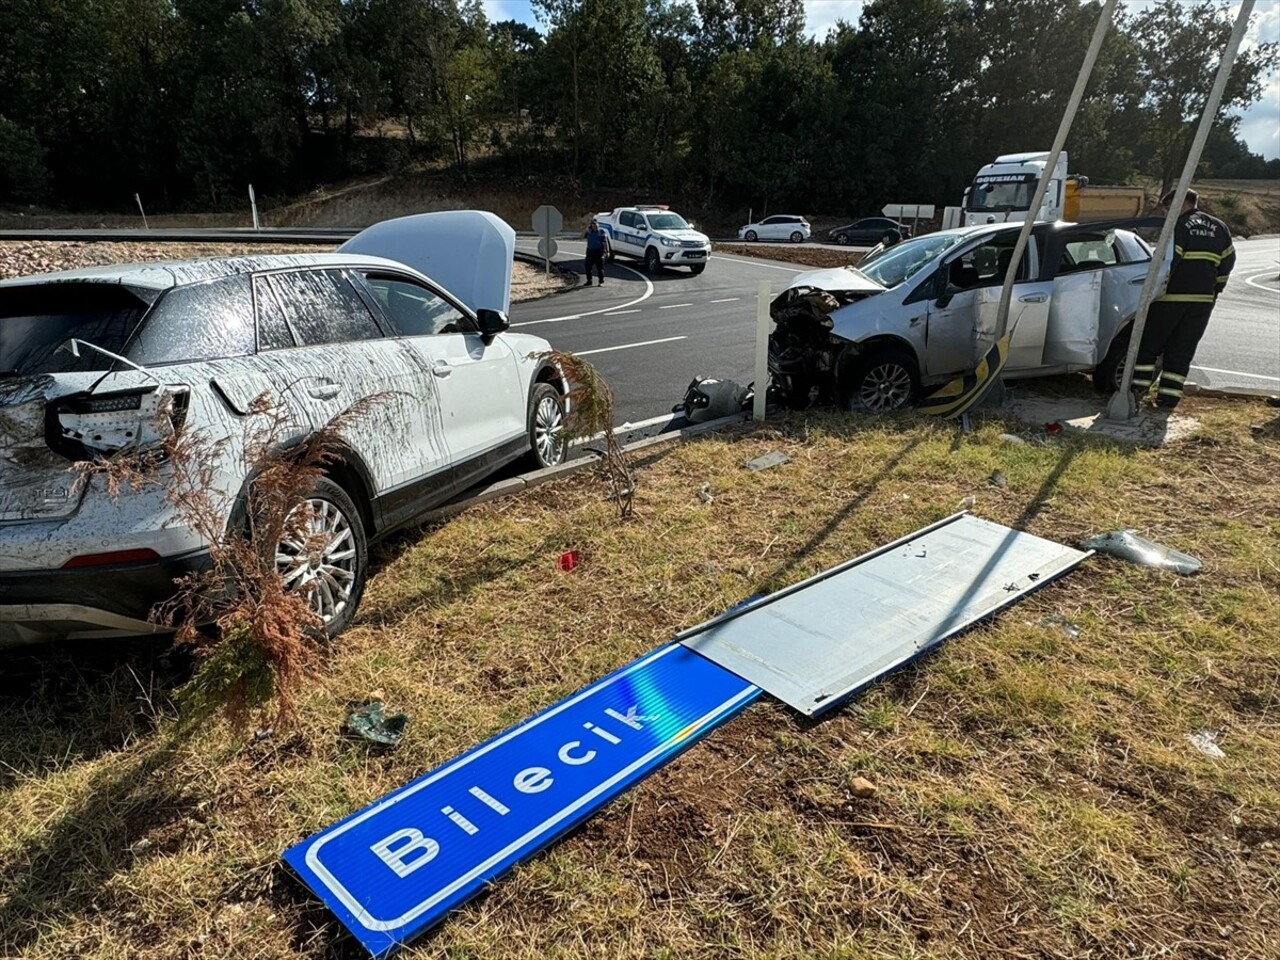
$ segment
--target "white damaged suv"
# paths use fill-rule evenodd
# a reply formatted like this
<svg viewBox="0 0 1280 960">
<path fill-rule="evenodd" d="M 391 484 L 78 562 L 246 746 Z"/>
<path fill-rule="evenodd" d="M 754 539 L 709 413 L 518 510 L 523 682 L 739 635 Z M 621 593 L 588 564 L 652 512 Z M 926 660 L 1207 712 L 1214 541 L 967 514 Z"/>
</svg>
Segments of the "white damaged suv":
<svg viewBox="0 0 1280 960">
<path fill-rule="evenodd" d="M 325 556 L 311 559 L 301 578 L 282 558 L 281 575 L 308 586 L 310 602 L 332 636 L 354 616 L 367 575 L 367 544 L 522 456 L 535 466 L 553 466 L 563 458 L 568 386 L 540 338 L 506 333 L 514 246 L 513 230 L 491 213 L 456 211 L 402 218 L 370 227 L 335 253 L 238 257 L 104 267 L 20 278 L 0 283 L 0 646 L 55 637 L 104 637 L 158 631 L 148 614 L 174 593 L 174 578 L 209 564 L 209 546 L 154 485 L 109 496 L 102 475 L 80 482 L 74 463 L 162 444 L 177 431 L 198 431 L 222 443 L 210 491 L 230 519 L 247 481 L 244 425 L 255 399 L 265 394 L 285 413 L 294 440 L 318 430 L 362 400 L 376 398 L 380 420 L 396 429 L 343 428 L 342 453 L 307 499 L 332 534 Z"/>
</svg>

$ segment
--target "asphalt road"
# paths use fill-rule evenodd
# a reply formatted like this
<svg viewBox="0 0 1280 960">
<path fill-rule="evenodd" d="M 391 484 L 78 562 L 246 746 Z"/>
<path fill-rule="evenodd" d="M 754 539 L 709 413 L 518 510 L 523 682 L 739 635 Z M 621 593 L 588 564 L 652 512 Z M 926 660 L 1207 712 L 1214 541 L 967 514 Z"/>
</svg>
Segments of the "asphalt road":
<svg viewBox="0 0 1280 960">
<path fill-rule="evenodd" d="M 606 285 L 579 288 L 536 301 L 512 304 L 512 331 L 540 335 L 556 348 L 587 356 L 614 391 L 617 424 L 638 423 L 669 415 L 672 406 L 680 401 L 695 375 L 734 379 L 746 384 L 754 378 L 755 298 L 759 279 L 770 279 L 774 295 L 781 292 L 792 277 L 806 268 L 715 253 L 703 274 L 694 278 L 687 269 L 666 270 L 651 278 L 634 262 L 621 260 L 605 266 Z M 581 242 L 559 241 L 560 261 L 581 272 L 584 246 Z M 517 248 L 532 251 L 534 246 L 521 238 Z"/>
<path fill-rule="evenodd" d="M 1218 300 L 1205 335 L 1199 345 L 1189 380 L 1207 387 L 1280 393 L 1280 284 L 1275 281 L 1280 272 L 1280 236 L 1266 239 L 1239 240 L 1234 243 L 1237 260 L 1230 279 Z"/>
<path fill-rule="evenodd" d="M 556 348 L 588 356 L 614 390 L 617 424 L 665 421 L 695 375 L 728 378 L 747 384 L 754 378 L 755 297 L 758 281 L 768 279 L 776 296 L 802 267 L 716 253 L 702 275 L 694 277 L 686 269 L 669 270 L 651 278 L 629 260 L 606 265 L 606 285 L 579 288 L 541 300 L 512 305 L 513 329 L 542 336 Z M 1280 268 L 1280 238 L 1236 242 L 1238 263 L 1199 348 L 1190 380 L 1205 387 L 1280 393 L 1280 285 L 1273 281 Z M 581 272 L 583 243 L 561 240 L 558 261 Z M 520 239 L 519 249 L 533 251 L 532 242 Z"/>
</svg>

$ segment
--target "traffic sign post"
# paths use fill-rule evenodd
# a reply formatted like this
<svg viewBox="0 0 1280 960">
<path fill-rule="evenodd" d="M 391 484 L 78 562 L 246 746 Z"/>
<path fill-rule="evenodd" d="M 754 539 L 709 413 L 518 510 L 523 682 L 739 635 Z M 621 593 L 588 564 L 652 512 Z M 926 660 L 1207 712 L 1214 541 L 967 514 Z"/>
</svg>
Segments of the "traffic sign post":
<svg viewBox="0 0 1280 960">
<path fill-rule="evenodd" d="M 912 221 L 912 235 L 916 234 L 917 219 L 923 218 L 928 219 L 934 217 L 935 209 L 934 204 L 887 204 L 882 209 L 882 215 L 901 222 L 910 217 Z"/>
<path fill-rule="evenodd" d="M 563 230 L 563 216 L 555 206 L 549 205 L 542 205 L 535 210 L 532 216 L 532 228 L 540 237 L 538 248 L 539 255 L 544 257 L 546 272 L 549 276 L 549 268 L 551 259 L 559 249 L 553 238 Z"/>
</svg>

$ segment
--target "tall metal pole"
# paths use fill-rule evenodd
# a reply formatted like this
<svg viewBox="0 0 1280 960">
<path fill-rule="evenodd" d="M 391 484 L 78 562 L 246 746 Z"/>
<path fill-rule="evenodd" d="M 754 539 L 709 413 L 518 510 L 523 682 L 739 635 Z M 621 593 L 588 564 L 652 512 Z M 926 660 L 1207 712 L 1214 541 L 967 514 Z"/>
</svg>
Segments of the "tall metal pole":
<svg viewBox="0 0 1280 960">
<path fill-rule="evenodd" d="M 1254 5 L 1254 0 L 1243 0 L 1221 59 L 1217 73 L 1160 234 L 1141 292 L 1138 307 L 1132 327 L 1121 386 L 1108 403 L 1107 418 L 1114 420 L 1128 420 L 1137 416 L 1138 404 L 1131 391 L 1134 368 L 1159 274 L 1171 244 L 1177 219 L 1212 125 Z"/>
<path fill-rule="evenodd" d="M 1118 0 L 1106 0 L 1085 56 L 1041 177 L 1014 248 L 1013 255 L 1003 282 L 997 317 L 995 338 L 998 342 L 1006 333 L 1013 286 L 1029 237 L 1072 124 L 1098 56 L 1103 40 L 1112 20 Z"/>
</svg>

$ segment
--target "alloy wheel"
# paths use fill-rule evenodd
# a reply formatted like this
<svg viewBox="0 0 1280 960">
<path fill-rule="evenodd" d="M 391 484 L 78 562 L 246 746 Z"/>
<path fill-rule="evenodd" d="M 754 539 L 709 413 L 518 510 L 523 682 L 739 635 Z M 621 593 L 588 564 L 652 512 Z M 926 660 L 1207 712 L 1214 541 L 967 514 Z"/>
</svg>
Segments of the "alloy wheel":
<svg viewBox="0 0 1280 960">
<path fill-rule="evenodd" d="M 276 551 L 276 566 L 287 590 L 303 591 L 312 610 L 327 625 L 343 614 L 351 600 L 357 581 L 357 551 L 355 535 L 349 519 L 337 505 L 323 498 L 311 497 L 296 507 L 290 516 L 285 535 Z"/>
<path fill-rule="evenodd" d="M 870 368 L 864 377 L 857 393 L 857 400 L 863 408 L 879 412 L 900 409 L 908 404 L 912 395 L 913 385 L 911 374 L 902 364 L 894 362 L 886 362 Z"/>
<path fill-rule="evenodd" d="M 534 441 L 539 461 L 546 466 L 554 466 L 560 463 L 564 456 L 563 440 L 564 426 L 564 415 L 561 405 L 554 396 L 544 395 L 537 404 L 534 414 Z"/>
</svg>

